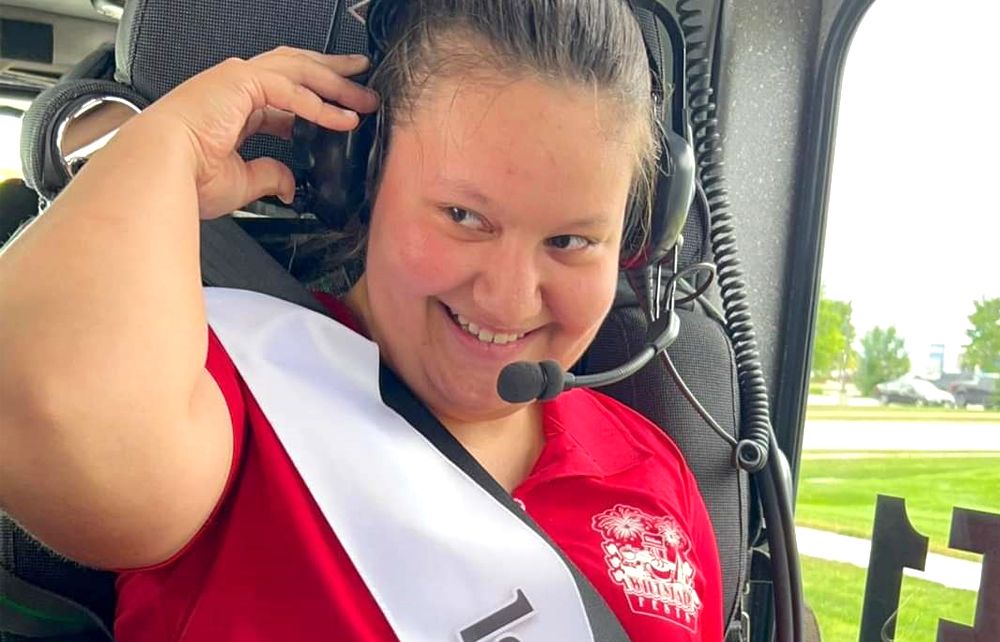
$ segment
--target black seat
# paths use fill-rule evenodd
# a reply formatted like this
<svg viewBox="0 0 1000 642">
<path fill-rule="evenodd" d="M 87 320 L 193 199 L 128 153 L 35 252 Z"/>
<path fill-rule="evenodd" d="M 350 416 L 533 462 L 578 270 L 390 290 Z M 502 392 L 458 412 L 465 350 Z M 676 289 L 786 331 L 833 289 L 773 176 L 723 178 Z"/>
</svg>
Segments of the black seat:
<svg viewBox="0 0 1000 642">
<path fill-rule="evenodd" d="M 13 178 L 2 181 L 0 185 L 0 247 L 6 242 L 23 223 L 35 215 L 38 210 L 38 194 L 30 188 L 21 179 Z"/>
<path fill-rule="evenodd" d="M 364 29 L 348 3 L 323 0 L 272 0 L 253 3 L 195 0 L 134 0 L 128 3 L 116 39 L 114 80 L 123 93 L 143 102 L 153 101 L 190 76 L 232 56 L 249 57 L 283 44 L 324 51 L 334 11 L 346 12 L 343 29 L 336 39 L 336 52 L 364 52 Z M 655 360 L 637 375 L 606 390 L 662 427 L 682 449 L 697 479 L 715 529 L 723 574 L 725 613 L 738 621 L 740 600 L 747 577 L 748 541 L 748 480 L 732 466 L 732 449 L 715 435 L 681 395 L 661 362 Z M 733 351 L 720 323 L 699 307 L 681 310 L 682 330 L 669 354 L 692 391 L 729 434 L 738 434 L 739 396 Z M 114 609 L 113 576 L 72 565 L 45 550 L 3 515 L 0 564 L 24 580 L 82 603 L 110 628 Z M 640 347 L 647 325 L 643 309 L 623 280 L 616 304 L 579 368 L 590 372 L 617 366 Z M 79 95 L 79 87 L 54 91 L 30 108 L 36 116 L 22 138 L 27 181 L 41 192 L 52 187 L 44 179 L 47 167 L 55 161 L 40 147 L 53 123 L 37 115 L 57 113 L 55 102 Z M 707 214 L 696 206 L 686 225 L 682 266 L 706 259 Z M 291 164 L 290 144 L 267 136 L 253 136 L 241 151 L 247 159 L 267 154 Z M 224 271 L 213 270 L 212 284 L 237 286 Z M 74 640 L 107 639 L 97 631 Z M 24 639 L 0 632 L 0 641 Z M 104 92 L 104 84 L 91 89 Z M 90 82 L 79 78 L 70 82 Z"/>
</svg>

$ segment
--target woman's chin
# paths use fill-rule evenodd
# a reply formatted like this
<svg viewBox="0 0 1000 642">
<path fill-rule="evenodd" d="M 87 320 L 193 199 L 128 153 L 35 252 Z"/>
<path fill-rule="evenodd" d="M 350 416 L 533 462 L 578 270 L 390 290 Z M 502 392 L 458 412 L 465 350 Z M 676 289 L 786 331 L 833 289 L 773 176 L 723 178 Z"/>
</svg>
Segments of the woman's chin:
<svg viewBox="0 0 1000 642">
<path fill-rule="evenodd" d="M 437 415 L 465 422 L 494 419 L 515 411 L 519 406 L 510 404 L 502 400 L 497 393 L 496 377 L 482 372 L 468 373 L 463 377 L 460 369 L 442 376 L 430 378 L 430 393 L 425 400 Z"/>
</svg>

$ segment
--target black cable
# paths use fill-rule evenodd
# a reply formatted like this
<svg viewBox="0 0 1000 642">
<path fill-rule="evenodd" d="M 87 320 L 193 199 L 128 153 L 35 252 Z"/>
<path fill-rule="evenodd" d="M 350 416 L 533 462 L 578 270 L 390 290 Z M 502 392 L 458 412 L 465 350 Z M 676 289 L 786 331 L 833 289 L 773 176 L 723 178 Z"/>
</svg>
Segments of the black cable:
<svg viewBox="0 0 1000 642">
<path fill-rule="evenodd" d="M 783 526 L 780 532 L 787 557 L 788 588 L 792 620 L 794 628 L 794 641 L 802 640 L 804 636 L 804 621 L 805 613 L 801 569 L 798 556 L 797 540 L 794 523 L 793 503 L 791 493 L 791 475 L 787 460 L 780 450 L 775 433 L 772 429 L 770 437 L 771 452 L 775 454 L 768 466 L 769 474 L 774 480 L 774 490 Z"/>
<path fill-rule="evenodd" d="M 725 431 L 714 419 L 700 403 L 688 387 L 678 372 L 671 358 L 667 352 L 663 351 L 661 354 L 665 367 L 682 394 L 704 420 L 721 438 L 734 447 L 738 444 L 737 440 Z"/>
<path fill-rule="evenodd" d="M 683 297 L 673 299 L 673 307 L 683 305 L 701 297 L 708 289 L 714 281 L 716 269 L 714 264 L 705 262 L 701 262 L 690 265 L 679 271 L 669 278 L 667 285 L 668 296 L 673 296 L 679 283 L 683 281 L 687 283 L 686 279 L 689 275 L 694 274 L 696 278 L 696 287 L 690 292 L 685 292 Z M 704 283 L 699 283 L 701 274 L 707 274 Z"/>
<path fill-rule="evenodd" d="M 741 407 L 743 411 L 742 437 L 737 455 L 741 467 L 750 472 L 762 470 L 766 463 L 770 426 L 769 403 L 747 299 L 740 262 L 736 250 L 735 233 L 722 171 L 721 142 L 712 95 L 709 63 L 704 39 L 695 39 L 705 31 L 700 22 L 701 9 L 689 8 L 695 0 L 682 0 L 678 4 L 679 20 L 688 43 L 688 98 L 690 102 L 698 176 L 704 188 L 711 215 L 711 245 L 718 272 L 719 289 L 727 322 L 726 327 L 735 351 L 737 370 L 744 401 Z"/>
<path fill-rule="evenodd" d="M 721 325 L 725 326 L 725 319 L 723 314 L 703 293 L 693 297 L 698 302 L 708 316 Z M 684 279 L 678 279 L 677 283 L 681 291 L 688 295 L 694 295 L 696 292 L 695 288 Z"/>
<path fill-rule="evenodd" d="M 712 86 L 712 70 L 699 7 L 694 0 L 679 0 L 677 9 L 688 50 L 687 78 L 699 182 L 703 185 L 710 212 L 711 246 L 718 269 L 718 277 L 727 331 L 733 344 L 742 398 L 742 431 L 746 435 L 736 452 L 742 461 L 744 443 L 748 460 L 756 458 L 757 467 L 743 466 L 752 471 L 760 489 L 771 557 L 776 631 L 778 642 L 801 642 L 803 621 L 801 575 L 795 539 L 790 487 L 783 468 L 783 459 L 771 426 L 768 397 L 736 247 L 735 232 L 724 179 L 721 143 Z M 769 449 L 774 456 L 767 457 Z"/>
<path fill-rule="evenodd" d="M 675 307 L 694 300 L 705 301 L 704 294 L 714 281 L 715 271 L 715 265 L 708 263 L 698 263 L 690 265 L 670 276 L 666 285 L 667 297 L 673 297 L 679 284 L 684 295 L 681 299 L 671 298 L 672 303 L 669 307 L 671 314 L 676 314 Z M 693 408 L 716 434 L 725 441 L 734 447 L 734 457 L 738 441 L 721 427 L 695 396 L 680 375 L 668 352 L 664 350 L 659 353 L 667 371 L 682 394 Z M 704 283 L 694 287 L 687 282 L 686 277 L 693 274 L 697 276 L 703 273 L 708 273 Z"/>
<path fill-rule="evenodd" d="M 703 230 L 701 257 L 708 257 L 711 253 L 712 249 L 711 244 L 711 210 L 706 193 L 700 181 L 696 181 L 695 192 L 702 218 L 701 222 Z"/>
<path fill-rule="evenodd" d="M 771 573 L 772 590 L 774 601 L 774 629 L 777 642 L 800 642 L 802 638 L 797 633 L 798 629 L 792 597 L 793 589 L 791 585 L 792 574 L 790 569 L 795 551 L 787 548 L 787 539 L 783 534 L 793 529 L 784 521 L 780 498 L 778 475 L 774 475 L 774 468 L 778 466 L 778 457 L 771 457 L 766 470 L 755 475 L 759 487 L 764 518 L 766 526 Z"/>
</svg>

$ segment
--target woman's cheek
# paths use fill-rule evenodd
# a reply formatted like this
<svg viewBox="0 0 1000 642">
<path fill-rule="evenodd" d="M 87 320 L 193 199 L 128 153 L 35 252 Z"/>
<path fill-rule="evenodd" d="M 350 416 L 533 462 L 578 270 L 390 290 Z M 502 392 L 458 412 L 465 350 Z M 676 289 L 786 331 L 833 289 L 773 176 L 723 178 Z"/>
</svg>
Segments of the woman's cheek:
<svg viewBox="0 0 1000 642">
<path fill-rule="evenodd" d="M 549 307 L 573 345 L 574 349 L 582 352 L 597 333 L 613 302 L 617 280 L 617 266 L 613 265 L 609 267 L 602 264 L 587 269 L 571 268 L 572 275 L 550 290 Z"/>
<path fill-rule="evenodd" d="M 453 287 L 453 283 L 459 275 L 463 250 L 455 241 L 414 226 L 406 230 L 401 230 L 398 239 L 397 250 L 392 258 L 396 282 L 409 284 L 408 292 L 426 295 L 437 295 Z"/>
</svg>

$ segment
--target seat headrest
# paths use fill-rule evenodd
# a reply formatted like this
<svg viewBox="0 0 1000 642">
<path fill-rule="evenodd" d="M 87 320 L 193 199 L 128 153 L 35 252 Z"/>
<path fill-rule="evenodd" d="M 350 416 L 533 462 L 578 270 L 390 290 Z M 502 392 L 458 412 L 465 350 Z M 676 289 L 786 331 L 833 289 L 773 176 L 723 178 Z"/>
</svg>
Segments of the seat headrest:
<svg viewBox="0 0 1000 642">
<path fill-rule="evenodd" d="M 22 171 L 26 184 L 33 189 L 47 202 L 51 202 L 65 186 L 70 178 L 63 168 L 58 147 L 58 125 L 78 108 L 92 98 L 109 96 L 124 99 L 141 109 L 147 107 L 147 102 L 128 87 L 107 79 L 75 77 L 50 87 L 36 97 L 22 118 L 21 135 L 20 139 Z"/>
<path fill-rule="evenodd" d="M 142 109 L 190 77 L 230 57 L 249 58 L 281 45 L 337 53 L 367 52 L 367 33 L 363 22 L 369 0 L 273 0 L 251 2 L 226 0 L 130 0 L 120 21 L 115 45 L 100 48 L 35 100 L 22 121 L 22 164 L 27 184 L 50 202 L 70 179 L 61 168 L 53 143 L 59 120 L 76 101 L 105 96 L 122 97 Z M 249 137 L 240 152 L 247 160 L 268 155 L 292 165 L 291 143 L 270 136 L 260 135 Z"/>
<path fill-rule="evenodd" d="M 116 45 L 116 80 L 133 88 L 147 100 L 154 101 L 188 78 L 230 57 L 249 58 L 281 45 L 337 53 L 367 53 L 367 34 L 363 21 L 368 0 L 266 0 L 253 2 L 228 0 L 129 0 L 118 29 Z M 242 151 L 246 159 L 266 155 L 291 163 L 291 144 L 269 136 L 250 137 Z"/>
</svg>

